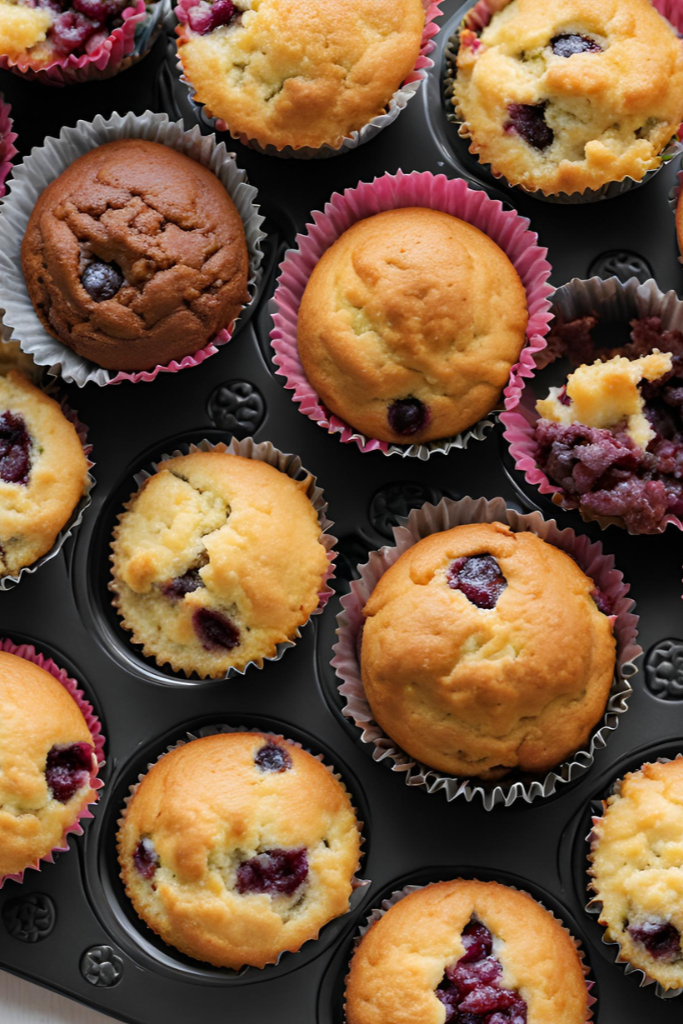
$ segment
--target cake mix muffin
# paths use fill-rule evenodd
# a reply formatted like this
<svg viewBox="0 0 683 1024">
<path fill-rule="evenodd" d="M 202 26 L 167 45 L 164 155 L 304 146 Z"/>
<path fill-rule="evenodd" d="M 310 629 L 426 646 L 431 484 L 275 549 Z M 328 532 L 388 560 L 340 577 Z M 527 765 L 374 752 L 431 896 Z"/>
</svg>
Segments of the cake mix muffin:
<svg viewBox="0 0 683 1024">
<path fill-rule="evenodd" d="M 243 224 L 232 200 L 217 177 L 199 163 L 169 147 L 139 139 L 123 139 L 94 148 L 73 163 L 43 191 L 31 215 L 22 246 L 22 264 L 30 298 L 45 330 L 79 355 L 109 370 L 145 370 L 192 354 L 204 347 L 222 329 L 230 326 L 247 300 L 248 256 Z"/>
<path fill-rule="evenodd" d="M 76 58 L 92 53 L 105 42 L 115 28 L 123 24 L 123 11 L 132 4 L 127 0 L 40 0 L 0 0 L 0 54 L 10 58 L 13 63 L 24 62 L 37 69 L 72 56 Z"/>
<path fill-rule="evenodd" d="M 646 763 L 640 770 L 627 774 L 607 801 L 603 816 L 595 821 L 591 839 L 591 865 L 592 887 L 601 906 L 600 923 L 606 927 L 606 940 L 619 943 L 622 957 L 667 990 L 683 988 L 683 949 L 681 939 L 683 932 L 683 758 L 666 763 Z"/>
<path fill-rule="evenodd" d="M 447 213 L 425 208 L 403 208 L 384 212 L 355 223 L 326 251 L 310 275 L 298 314 L 298 350 L 307 378 L 329 410 L 366 436 L 394 443 L 418 443 L 451 436 L 472 426 L 495 408 L 524 343 L 528 316 L 525 288 L 507 255 L 481 230 Z"/>
<path fill-rule="evenodd" d="M 251 660 L 262 666 L 263 659 L 275 656 L 278 643 L 293 639 L 317 606 L 329 564 L 316 511 L 307 496 L 310 477 L 298 482 L 266 463 L 218 451 L 198 452 L 164 461 L 127 505 L 114 532 L 112 589 L 116 595 L 114 602 L 134 643 L 143 645 L 143 653 L 188 675 L 222 677 L 231 668 L 242 670 Z"/>
<path fill-rule="evenodd" d="M 585 1024 L 590 1016 L 585 975 L 575 942 L 561 924 L 529 895 L 495 882 L 486 883 L 459 879 L 426 886 L 396 902 L 365 934 L 353 957 L 346 992 L 346 1024 L 450 1024 Z"/>
<path fill-rule="evenodd" d="M 184 3 L 180 9 L 184 23 L 179 28 L 179 56 L 186 76 L 208 113 L 226 122 L 232 133 L 278 149 L 329 146 L 338 148 L 344 139 L 384 112 L 392 96 L 415 66 L 419 53 L 425 17 L 422 0 L 348 0 L 342 13 L 332 0 L 231 0 L 199 0 L 194 6 Z"/>
<path fill-rule="evenodd" d="M 61 842 L 67 829 L 77 821 L 84 806 L 95 798 L 92 782 L 97 765 L 94 742 L 79 706 L 66 689 L 48 672 L 29 661 L 10 653 L 0 652 L 0 834 L 0 877 L 16 874 L 35 864 Z"/>
<path fill-rule="evenodd" d="M 34 386 L 21 374 L 13 370 L 0 377 L 0 575 L 15 575 L 24 567 L 30 565 L 51 549 L 59 533 L 70 519 L 88 484 L 88 466 L 81 442 L 74 427 L 65 417 L 58 403 Z"/>
<path fill-rule="evenodd" d="M 613 679 L 616 647 L 607 600 L 571 557 L 529 532 L 515 533 L 499 522 L 464 525 L 424 538 L 404 552 L 381 578 L 364 607 L 361 660 L 363 687 L 375 721 L 410 756 L 435 769 L 458 776 L 497 779 L 512 770 L 545 773 L 583 746 L 603 715 Z"/>
<path fill-rule="evenodd" d="M 139 915 L 165 942 L 189 956 L 223 968 L 260 967 L 276 962 L 284 951 L 297 951 L 305 941 L 316 938 L 323 925 L 347 911 L 360 855 L 360 834 L 356 817 L 345 788 L 321 762 L 286 739 L 253 732 L 217 734 L 192 741 L 163 756 L 143 779 L 130 801 L 118 837 L 119 862 L 126 891 Z"/>
<path fill-rule="evenodd" d="M 647 0 L 513 0 L 494 15 L 479 36 L 466 26 L 461 29 L 453 102 L 470 138 L 470 150 L 508 181 L 545 194 L 582 192 L 630 177 L 638 181 L 661 164 L 661 155 L 683 121 L 683 47 L 674 29 Z"/>
</svg>

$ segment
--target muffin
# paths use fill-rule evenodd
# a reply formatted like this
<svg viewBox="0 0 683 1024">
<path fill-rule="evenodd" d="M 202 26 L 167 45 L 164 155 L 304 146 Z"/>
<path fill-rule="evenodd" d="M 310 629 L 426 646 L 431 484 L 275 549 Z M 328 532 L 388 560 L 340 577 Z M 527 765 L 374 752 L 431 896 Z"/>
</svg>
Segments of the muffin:
<svg viewBox="0 0 683 1024">
<path fill-rule="evenodd" d="M 359 221 L 342 234 L 317 263 L 305 288 L 298 315 L 298 351 L 307 378 L 329 410 L 366 436 L 393 443 L 418 443 L 449 437 L 472 426 L 495 408 L 525 342 L 528 315 L 525 289 L 509 258 L 487 235 L 469 223 L 437 210 L 411 207 L 386 211 Z"/>
<path fill-rule="evenodd" d="M 591 839 L 591 884 L 601 908 L 599 920 L 606 929 L 605 940 L 619 944 L 622 958 L 666 989 L 683 988 L 683 948 L 680 940 L 683 930 L 683 758 L 665 763 L 645 763 L 640 770 L 627 774 L 606 802 L 603 817 L 595 819 Z"/>
<path fill-rule="evenodd" d="M 320 761 L 286 739 L 254 732 L 237 732 L 207 736 L 174 749 L 155 764 L 134 793 L 117 836 L 122 880 L 138 914 L 164 941 L 190 957 L 235 970 L 247 965 L 261 968 L 277 961 L 284 951 L 297 951 L 305 941 L 316 938 L 323 925 L 347 911 L 360 853 L 360 832 L 346 789 Z"/>
<path fill-rule="evenodd" d="M 0 652 L 0 766 L 0 882 L 4 876 L 18 874 L 50 853 L 63 839 L 65 832 L 77 821 L 86 805 L 96 797 L 92 782 L 98 767 L 93 739 L 79 706 L 66 689 L 48 672 L 29 661 L 10 653 Z"/>
<path fill-rule="evenodd" d="M 208 113 L 226 122 L 232 133 L 278 149 L 329 146 L 337 149 L 344 139 L 384 112 L 391 98 L 414 67 L 419 54 L 425 18 L 422 0 L 373 0 L 372 5 L 360 0 L 349 0 L 340 16 L 339 7 L 331 0 L 263 0 L 253 4 L 246 0 L 212 0 L 199 0 L 193 5 L 184 3 L 176 9 L 184 23 L 179 28 L 178 50 L 184 73 Z"/>
<path fill-rule="evenodd" d="M 584 1024 L 590 1017 L 589 1002 L 583 966 L 573 939 L 558 921 L 529 895 L 498 883 L 459 879 L 426 886 L 399 900 L 365 933 L 353 957 L 346 987 L 346 1024 L 435 1024 L 491 1022 L 505 1024 Z"/>
<path fill-rule="evenodd" d="M 383 731 L 410 756 L 435 769 L 458 776 L 497 779 L 514 769 L 522 772 L 545 773 L 583 746 L 603 715 L 613 679 L 616 647 L 608 600 L 568 555 L 529 532 L 515 533 L 499 522 L 464 525 L 428 536 L 406 550 L 383 575 L 365 605 L 360 661 L 363 686 L 374 719 Z"/>
<path fill-rule="evenodd" d="M 58 403 L 34 386 L 21 374 L 13 370 L 0 377 L 0 575 L 16 575 L 22 568 L 30 565 L 52 548 L 59 533 L 66 526 L 88 485 L 88 463 L 75 427 L 65 417 Z"/>
<path fill-rule="evenodd" d="M 138 139 L 122 139 L 94 148 L 75 161 L 44 190 L 32 211 L 22 245 L 22 265 L 29 296 L 44 328 L 58 340 L 97 365 L 112 370 L 146 370 L 192 354 L 203 348 L 221 329 L 230 326 L 247 300 L 248 256 L 243 226 L 238 211 L 218 178 L 199 163 L 165 145 Z"/>
<path fill-rule="evenodd" d="M 470 140 L 470 150 L 511 183 L 546 194 L 582 192 L 630 177 L 637 181 L 661 165 L 661 155 L 683 121 L 683 49 L 675 31 L 647 0 L 514 0 L 497 12 L 479 35 L 464 25 L 461 30 L 453 102 Z"/>
<path fill-rule="evenodd" d="M 261 666 L 264 658 L 274 657 L 278 644 L 293 639 L 317 606 L 329 565 L 317 514 L 307 495 L 311 477 L 298 482 L 266 463 L 215 450 L 165 460 L 127 504 L 115 530 L 112 548 L 114 603 L 135 644 L 143 644 L 143 654 L 154 657 L 159 665 L 169 663 L 174 670 L 215 678 L 225 676 L 229 669 L 242 670 L 252 661 Z"/>
</svg>

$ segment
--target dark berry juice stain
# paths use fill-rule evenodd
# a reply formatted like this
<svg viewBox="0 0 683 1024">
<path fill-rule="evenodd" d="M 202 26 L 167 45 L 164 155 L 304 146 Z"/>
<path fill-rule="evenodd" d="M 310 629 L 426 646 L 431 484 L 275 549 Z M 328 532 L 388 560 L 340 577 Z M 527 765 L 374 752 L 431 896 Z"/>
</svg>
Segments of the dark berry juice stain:
<svg viewBox="0 0 683 1024">
<path fill-rule="evenodd" d="M 305 848 L 287 850 L 275 849 L 264 852 L 240 864 L 237 871 L 237 889 L 240 894 L 253 893 L 267 893 L 271 895 L 292 895 L 306 880 L 308 873 L 307 853 Z"/>
<path fill-rule="evenodd" d="M 193 623 L 195 631 L 204 649 L 209 650 L 221 649 L 232 650 L 240 644 L 240 634 L 238 628 L 225 616 L 218 612 L 205 608 L 200 608 L 193 613 Z"/>
<path fill-rule="evenodd" d="M 435 993 L 446 1009 L 445 1024 L 527 1024 L 527 1004 L 516 991 L 502 988 L 500 984 L 502 969 L 500 962 L 492 955 L 492 936 L 488 929 L 473 917 L 463 931 L 462 936 L 465 953 L 455 964 L 446 968 L 445 976 Z"/>
<path fill-rule="evenodd" d="M 100 302 L 111 299 L 117 294 L 124 282 L 124 277 L 119 267 L 113 263 L 105 263 L 101 261 L 92 261 L 85 269 L 81 278 L 81 283 L 92 299 L 96 302 Z"/>
<path fill-rule="evenodd" d="M 170 580 L 161 585 L 161 590 L 164 595 L 173 600 L 182 598 L 186 595 L 205 586 L 198 570 L 194 569 L 188 571 L 183 575 Z"/>
<path fill-rule="evenodd" d="M 264 772 L 274 772 L 278 773 L 286 771 L 292 767 L 292 760 L 287 750 L 272 742 L 268 742 L 258 750 L 254 758 L 255 765 Z"/>
<path fill-rule="evenodd" d="M 634 925 L 627 928 L 628 932 L 634 940 L 642 944 L 650 955 L 657 960 L 670 962 L 681 959 L 682 954 L 681 949 L 680 935 L 674 925 L 669 922 L 661 921 L 647 921 L 638 926 Z"/>
<path fill-rule="evenodd" d="M 462 557 L 453 561 L 447 571 L 448 584 L 452 589 L 461 591 L 470 602 L 483 609 L 490 609 L 494 608 L 501 594 L 507 586 L 507 582 L 496 559 L 488 553 L 477 556 Z"/>
<path fill-rule="evenodd" d="M 566 58 L 578 53 L 587 52 L 597 53 L 602 52 L 602 48 L 592 37 L 576 34 L 559 34 L 552 39 L 550 44 L 554 54 Z"/>
<path fill-rule="evenodd" d="M 133 860 L 136 870 L 144 879 L 148 880 L 152 878 L 159 864 L 159 858 L 152 840 L 148 838 L 143 838 L 138 844 L 133 854 Z"/>
<path fill-rule="evenodd" d="M 396 399 L 388 409 L 387 417 L 390 429 L 395 433 L 405 436 L 409 436 L 417 433 L 425 428 L 429 421 L 429 409 L 417 398 Z"/>
<path fill-rule="evenodd" d="M 533 105 L 513 103 L 508 105 L 508 119 L 504 125 L 504 130 L 518 135 L 534 148 L 540 151 L 544 150 L 550 146 L 554 139 L 554 133 L 551 127 L 545 122 L 545 110 L 546 104 Z"/>
<path fill-rule="evenodd" d="M 52 793 L 54 799 L 65 804 L 76 792 L 88 782 L 92 765 L 92 759 L 93 747 L 85 742 L 78 742 L 65 747 L 53 746 L 48 753 L 45 772 L 47 784 Z"/>
<path fill-rule="evenodd" d="M 190 9 L 188 13 L 188 22 L 191 30 L 202 35 L 209 33 L 220 26 L 228 24 L 236 15 L 237 9 L 231 0 L 216 0 L 208 9 L 206 5 L 198 5 Z"/>
<path fill-rule="evenodd" d="M 32 444 L 30 436 L 27 431 L 25 421 L 20 414 L 7 411 L 0 415 L 0 479 L 7 483 L 27 484 L 30 472 L 30 456 Z"/>
<path fill-rule="evenodd" d="M 594 586 L 590 593 L 591 596 L 599 610 L 605 615 L 610 616 L 613 614 L 613 610 L 611 601 L 601 589 L 596 586 Z"/>
</svg>

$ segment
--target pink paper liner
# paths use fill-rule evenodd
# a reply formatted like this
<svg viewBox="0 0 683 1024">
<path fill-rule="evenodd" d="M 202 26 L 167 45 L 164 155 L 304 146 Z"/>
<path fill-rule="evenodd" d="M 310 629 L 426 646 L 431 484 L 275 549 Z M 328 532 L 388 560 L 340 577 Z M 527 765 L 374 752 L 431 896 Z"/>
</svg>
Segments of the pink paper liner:
<svg viewBox="0 0 683 1024">
<path fill-rule="evenodd" d="M 47 854 L 18 873 L 0 876 L 0 890 L 8 879 L 22 884 L 26 870 L 41 870 L 41 862 L 54 863 L 54 854 L 68 851 L 69 847 L 68 838 L 70 834 L 82 835 L 84 830 L 79 821 L 90 819 L 93 815 L 89 808 L 99 800 L 99 791 L 105 783 L 98 777 L 98 770 L 105 764 L 104 753 L 105 738 L 102 734 L 100 720 L 95 716 L 92 705 L 87 701 L 77 681 L 72 678 L 51 659 L 41 654 L 30 644 L 15 645 L 9 638 L 0 640 L 0 650 L 15 655 L 36 665 L 51 674 L 67 691 L 79 707 L 91 734 L 97 766 L 91 770 L 90 785 L 95 792 L 95 798 L 83 804 L 74 823 L 65 829 L 61 845 L 55 847 Z"/>
<path fill-rule="evenodd" d="M 0 199 L 6 194 L 5 182 L 12 168 L 12 160 L 18 151 L 14 145 L 18 135 L 12 130 L 13 124 L 10 116 L 11 106 L 5 102 L 0 92 Z"/>
<path fill-rule="evenodd" d="M 383 211 L 413 206 L 439 210 L 464 220 L 486 233 L 509 256 L 526 290 L 529 318 L 526 333 L 527 342 L 511 372 L 504 394 L 506 400 L 514 400 L 522 391 L 525 378 L 532 377 L 535 371 L 534 355 L 545 348 L 551 315 L 548 297 L 552 290 L 548 282 L 552 269 L 546 258 L 547 249 L 538 246 L 538 236 L 529 229 L 529 221 L 514 210 L 504 210 L 501 202 L 490 198 L 484 191 L 471 189 L 463 179 L 452 179 L 429 172 L 399 172 L 388 174 L 333 195 L 322 211 L 312 212 L 313 221 L 296 239 L 297 248 L 288 250 L 284 257 L 271 307 L 274 325 L 270 335 L 278 375 L 285 377 L 285 388 L 294 391 L 293 399 L 299 406 L 299 411 L 331 433 L 339 434 L 343 443 L 355 442 L 361 451 L 402 452 L 402 448 L 377 439 L 367 439 L 342 420 L 327 411 L 306 377 L 298 354 L 297 333 L 298 310 L 309 277 L 325 251 L 355 222 Z M 473 433 L 466 433 L 458 446 L 464 447 Z"/>
</svg>

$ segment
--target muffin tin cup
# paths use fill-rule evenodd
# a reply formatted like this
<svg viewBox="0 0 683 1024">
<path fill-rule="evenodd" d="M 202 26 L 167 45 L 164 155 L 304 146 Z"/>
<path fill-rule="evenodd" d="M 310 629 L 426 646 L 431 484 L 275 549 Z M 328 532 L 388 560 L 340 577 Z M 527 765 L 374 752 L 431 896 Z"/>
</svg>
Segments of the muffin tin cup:
<svg viewBox="0 0 683 1024">
<path fill-rule="evenodd" d="M 661 162 L 659 167 L 649 170 L 640 180 L 627 176 L 619 181 L 611 181 L 597 189 L 588 188 L 582 191 L 548 193 L 508 179 L 478 157 L 478 150 L 467 123 L 461 119 L 451 102 L 457 67 L 457 55 L 459 47 L 459 32 L 461 27 L 471 28 L 475 32 L 485 28 L 495 13 L 504 8 L 512 0 L 478 0 L 467 14 L 458 30 L 449 40 L 445 50 L 446 64 L 444 82 L 444 90 L 447 102 L 453 111 L 447 115 L 450 122 L 457 127 L 458 134 L 462 139 L 469 140 L 469 151 L 476 156 L 482 169 L 511 189 L 518 190 L 531 197 L 549 203 L 573 205 L 614 198 L 646 183 L 666 164 L 683 151 L 683 124 L 679 125 L 670 142 L 660 154 Z M 675 29 L 679 35 L 683 35 L 683 8 L 678 0 L 650 0 L 657 10 Z"/>
<path fill-rule="evenodd" d="M 84 830 L 80 822 L 94 817 L 90 807 L 97 803 L 104 782 L 98 777 L 98 772 L 105 765 L 104 752 L 105 739 L 101 732 L 101 725 L 94 713 L 92 705 L 86 699 L 76 680 L 72 678 L 51 659 L 41 654 L 30 644 L 15 645 L 9 638 L 0 639 L 0 651 L 12 654 L 31 662 L 49 673 L 64 687 L 78 706 L 86 722 L 92 738 L 97 767 L 91 769 L 90 785 L 95 792 L 94 800 L 86 801 L 82 806 L 75 821 L 64 831 L 60 845 L 56 846 L 47 854 L 16 874 L 0 875 L 0 890 L 6 881 L 11 880 L 20 884 L 24 881 L 26 870 L 41 870 L 41 863 L 53 863 L 55 854 L 67 852 L 69 848 L 69 838 L 71 834 L 82 835 Z"/>
<path fill-rule="evenodd" d="M 482 230 L 506 253 L 524 285 L 529 313 L 525 344 L 518 361 L 512 366 L 508 383 L 502 394 L 511 399 L 522 391 L 524 378 L 532 376 L 535 370 L 534 356 L 545 347 L 550 317 L 548 295 L 552 290 L 548 282 L 552 269 L 546 258 L 547 250 L 539 246 L 537 235 L 529 229 L 529 221 L 513 210 L 504 210 L 501 202 L 490 199 L 484 191 L 470 188 L 463 179 L 452 179 L 429 172 L 388 174 L 333 195 L 323 210 L 314 212 L 305 232 L 296 236 L 297 247 L 286 251 L 270 308 L 274 325 L 270 334 L 277 374 L 285 378 L 285 388 L 294 392 L 293 399 L 299 406 L 299 411 L 332 434 L 338 434 L 343 443 L 354 442 L 362 452 L 377 450 L 386 455 L 410 456 L 425 460 L 436 452 L 446 453 L 455 448 L 464 448 L 473 440 L 482 440 L 494 422 L 488 416 L 456 436 L 421 444 L 399 445 L 366 437 L 326 409 L 306 377 L 298 352 L 297 339 L 298 310 L 310 275 L 325 251 L 350 227 L 359 220 L 387 210 L 416 206 L 441 211 L 457 217 Z"/>
<path fill-rule="evenodd" d="M 11 106 L 5 102 L 2 93 L 0 93 L 0 199 L 6 194 L 5 182 L 12 169 L 12 161 L 17 152 L 14 143 L 18 136 L 13 130 L 13 123 L 11 117 Z"/>
<path fill-rule="evenodd" d="M 361 733 L 360 741 L 373 747 L 373 760 L 388 763 L 393 771 L 401 773 L 406 786 L 423 787 L 429 794 L 443 791 L 448 801 L 458 798 L 480 801 L 486 811 L 500 804 L 509 807 L 520 799 L 528 803 L 551 796 L 563 785 L 576 779 L 592 765 L 596 751 L 605 746 L 610 732 L 617 728 L 632 690 L 629 680 L 637 670 L 635 660 L 643 651 L 637 643 L 637 616 L 633 614 L 634 602 L 627 596 L 630 588 L 614 565 L 614 556 L 604 554 L 601 544 L 569 529 L 560 529 L 554 520 L 547 521 L 537 512 L 523 515 L 507 507 L 501 497 L 491 501 L 466 497 L 458 501 L 445 497 L 437 505 L 427 504 L 411 512 L 405 524 L 394 528 L 395 545 L 371 552 L 367 563 L 359 567 L 360 579 L 352 581 L 350 593 L 342 598 L 332 665 L 341 681 L 339 692 L 345 701 L 341 714 L 352 720 Z M 402 554 L 424 537 L 465 524 L 503 522 L 514 532 L 530 532 L 570 555 L 606 596 L 613 609 L 613 630 L 617 641 L 615 675 L 601 724 L 594 728 L 588 746 L 545 775 L 534 776 L 513 771 L 501 781 L 488 781 L 458 777 L 444 773 L 412 758 L 384 733 L 374 720 L 361 677 L 359 647 L 363 623 L 363 608 L 380 579 Z"/>
<path fill-rule="evenodd" d="M 552 309 L 566 321 L 592 314 L 603 316 L 609 321 L 628 321 L 633 318 L 656 316 L 661 318 L 664 330 L 683 330 L 683 303 L 673 290 L 666 293 L 661 292 L 654 280 L 650 279 L 642 283 L 635 277 L 623 282 L 615 277 L 606 279 L 595 277 L 585 280 L 576 278 L 556 290 L 552 297 Z M 575 507 L 537 464 L 538 446 L 535 437 L 535 425 L 540 417 L 535 408 L 536 398 L 531 389 L 527 389 L 506 399 L 505 409 L 500 418 L 505 428 L 504 433 L 516 470 L 523 474 L 528 484 L 535 486 L 542 495 L 552 495 L 552 501 L 559 507 L 570 511 Z M 623 521 L 614 517 L 594 516 L 580 506 L 578 510 L 585 522 L 596 522 L 603 530 L 612 525 L 625 528 Z M 660 522 L 659 533 L 669 524 L 683 530 L 681 519 L 668 514 Z"/>
<path fill-rule="evenodd" d="M 35 148 L 14 171 L 9 193 L 0 209 L 0 231 L 4 240 L 0 255 L 0 310 L 2 314 L 2 340 L 7 341 L 17 337 L 23 350 L 31 354 L 37 364 L 47 367 L 49 373 L 81 386 L 91 382 L 101 386 L 129 382 L 152 381 L 162 372 L 172 373 L 200 364 L 230 340 L 239 320 L 223 329 L 206 345 L 195 353 L 145 371 L 113 371 L 105 369 L 82 357 L 46 332 L 35 312 L 27 290 L 21 264 L 21 246 L 31 213 L 42 191 L 79 157 L 105 143 L 121 139 L 140 139 L 161 143 L 190 157 L 213 172 L 231 197 L 243 222 L 249 256 L 249 292 L 251 305 L 261 278 L 263 222 L 257 203 L 257 189 L 247 183 L 246 173 L 237 166 L 235 155 L 226 151 L 225 143 L 218 143 L 215 136 L 202 136 L 199 126 L 185 132 L 183 121 L 172 122 L 166 114 L 147 111 L 143 114 L 112 115 L 108 120 L 99 115 L 91 122 L 79 121 L 75 128 L 63 127 L 58 138 L 47 138 L 43 146 Z"/>
<path fill-rule="evenodd" d="M 178 46 L 177 62 L 182 82 L 187 86 L 190 100 L 198 116 L 204 124 L 219 132 L 229 132 L 232 138 L 261 154 L 291 159 L 325 159 L 353 150 L 378 135 L 381 130 L 393 122 L 418 90 L 429 69 L 435 65 L 428 55 L 434 50 L 433 38 L 440 31 L 434 20 L 441 15 L 440 5 L 444 0 L 422 0 L 425 13 L 425 21 L 419 54 L 414 68 L 391 98 L 385 112 L 375 117 L 359 130 L 353 132 L 336 147 L 326 143 L 319 147 L 307 147 L 295 148 L 288 146 L 280 148 L 271 144 L 263 146 L 246 134 L 232 131 L 225 120 L 215 117 L 203 104 L 196 100 L 196 90 L 184 74 L 180 54 L 181 41 Z M 196 5 L 197 0 L 179 0 L 175 12 L 180 24 L 176 29 L 180 41 L 185 35 L 189 9 Z"/>
<path fill-rule="evenodd" d="M 335 575 L 336 544 L 338 539 L 328 532 L 334 523 L 326 517 L 327 503 L 322 489 L 318 486 L 316 477 L 303 468 L 299 456 L 283 453 L 268 441 L 257 443 L 251 438 L 240 440 L 233 438 L 229 445 L 222 443 L 215 444 L 207 440 L 194 444 L 183 445 L 169 454 L 165 454 L 149 468 L 136 473 L 134 478 L 139 490 L 145 481 L 156 473 L 167 459 L 183 456 L 199 451 L 208 452 L 212 451 L 223 452 L 267 463 L 294 480 L 301 480 L 304 475 L 309 477 L 307 496 L 317 514 L 321 532 L 319 540 L 325 549 L 328 560 L 328 569 L 323 579 L 317 607 L 311 612 L 308 620 L 298 627 L 292 639 L 277 644 L 275 655 L 268 657 L 264 656 L 260 663 L 254 659 L 240 669 L 230 668 L 224 678 L 228 679 L 236 675 L 243 675 L 251 666 L 262 669 L 265 662 L 280 660 L 287 649 L 293 647 L 311 618 L 322 613 L 334 591 L 331 582 Z M 110 581 L 109 588 L 114 594 L 112 603 L 118 612 L 119 605 L 117 596 Z M 113 554 L 109 558 L 113 563 Z"/>
</svg>

